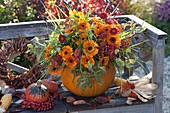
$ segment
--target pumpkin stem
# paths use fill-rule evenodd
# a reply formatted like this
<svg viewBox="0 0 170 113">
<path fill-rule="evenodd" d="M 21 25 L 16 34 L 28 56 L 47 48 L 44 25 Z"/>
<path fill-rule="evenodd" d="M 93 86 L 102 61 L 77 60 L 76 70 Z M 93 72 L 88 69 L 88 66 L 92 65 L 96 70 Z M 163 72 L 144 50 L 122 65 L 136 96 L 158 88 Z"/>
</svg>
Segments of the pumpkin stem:
<svg viewBox="0 0 170 113">
<path fill-rule="evenodd" d="M 41 87 L 42 83 L 42 80 L 38 80 L 37 82 L 37 86 L 40 87 Z"/>
</svg>

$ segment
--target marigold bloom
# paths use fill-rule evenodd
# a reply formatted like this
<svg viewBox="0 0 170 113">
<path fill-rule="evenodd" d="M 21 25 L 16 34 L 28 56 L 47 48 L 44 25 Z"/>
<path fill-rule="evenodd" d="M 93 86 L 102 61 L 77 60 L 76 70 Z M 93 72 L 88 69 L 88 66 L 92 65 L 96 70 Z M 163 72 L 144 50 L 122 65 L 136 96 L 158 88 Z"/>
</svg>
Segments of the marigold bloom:
<svg viewBox="0 0 170 113">
<path fill-rule="evenodd" d="M 109 61 L 109 57 L 107 56 L 103 57 L 102 57 L 99 62 L 100 62 L 102 66 L 106 66 L 107 65 Z"/>
<path fill-rule="evenodd" d="M 98 44 L 92 40 L 89 40 L 85 41 L 83 46 L 84 48 L 84 52 L 86 56 L 90 56 L 91 57 L 95 56 L 98 52 Z"/>
<path fill-rule="evenodd" d="M 85 31 L 90 30 L 90 24 L 88 22 L 81 20 L 83 21 L 78 22 L 78 30 L 81 31 Z"/>
<path fill-rule="evenodd" d="M 117 35 L 109 35 L 107 38 L 107 39 L 108 44 L 115 45 L 113 44 L 120 45 L 121 44 L 121 40 L 119 36 Z"/>
<path fill-rule="evenodd" d="M 77 65 L 77 61 L 76 61 L 75 57 L 71 56 L 69 58 L 68 56 L 65 60 L 65 64 L 70 67 L 75 67 Z"/>
<path fill-rule="evenodd" d="M 96 23 L 96 25 L 94 27 L 94 34 L 96 34 L 96 35 L 100 33 L 103 28 L 103 24 L 101 23 Z"/>
<path fill-rule="evenodd" d="M 88 68 L 88 62 L 93 65 L 95 64 L 95 62 L 93 58 L 94 57 L 88 57 L 84 55 L 83 54 L 81 64 L 86 68 Z"/>
<path fill-rule="evenodd" d="M 69 57 L 72 56 L 73 52 L 72 48 L 69 46 L 65 46 L 62 48 L 63 49 L 59 51 L 59 55 L 62 56 L 63 60 L 64 60 Z"/>
</svg>

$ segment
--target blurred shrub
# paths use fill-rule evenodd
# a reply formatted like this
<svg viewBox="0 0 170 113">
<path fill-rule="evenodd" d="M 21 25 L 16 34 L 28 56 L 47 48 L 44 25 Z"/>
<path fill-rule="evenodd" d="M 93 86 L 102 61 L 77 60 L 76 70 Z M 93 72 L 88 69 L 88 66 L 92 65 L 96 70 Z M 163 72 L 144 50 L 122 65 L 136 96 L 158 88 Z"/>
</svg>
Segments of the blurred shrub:
<svg viewBox="0 0 170 113">
<path fill-rule="evenodd" d="M 124 9 L 123 14 L 128 14 L 133 15 L 131 14 L 135 15 L 140 18 L 145 19 L 150 19 L 151 16 L 153 12 L 153 6 L 149 1 L 143 0 L 124 0 L 125 5 L 126 3 L 126 8 Z"/>
<path fill-rule="evenodd" d="M 29 0 L 0 0 L 0 24 L 3 23 L 15 22 L 26 21 L 35 20 L 35 15 L 34 15 L 36 11 L 34 10 L 32 2 Z"/>
</svg>

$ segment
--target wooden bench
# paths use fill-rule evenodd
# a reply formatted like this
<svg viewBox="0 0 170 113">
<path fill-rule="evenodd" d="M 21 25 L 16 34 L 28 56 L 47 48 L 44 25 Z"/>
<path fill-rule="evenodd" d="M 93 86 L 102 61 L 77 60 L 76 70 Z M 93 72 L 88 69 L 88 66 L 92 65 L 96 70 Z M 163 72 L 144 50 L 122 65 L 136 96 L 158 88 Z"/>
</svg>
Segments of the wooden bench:
<svg viewBox="0 0 170 113">
<path fill-rule="evenodd" d="M 162 113 L 163 87 L 163 81 L 164 61 L 164 51 L 165 41 L 167 34 L 151 25 L 147 23 L 133 15 L 121 15 L 123 16 L 118 16 L 115 18 L 120 19 L 132 20 L 134 21 L 141 25 L 144 24 L 147 28 L 146 32 L 143 34 L 150 40 L 147 44 L 149 48 L 150 46 L 152 51 L 150 51 L 145 53 L 141 58 L 142 60 L 146 62 L 150 60 L 152 60 L 152 82 L 153 82 L 159 85 L 159 87 L 157 91 L 156 92 L 157 97 L 147 103 L 142 103 L 138 102 L 133 105 L 129 106 L 125 104 L 125 98 L 117 98 L 109 103 L 104 105 L 100 105 L 95 108 L 95 109 L 91 107 L 86 105 L 74 106 L 67 105 L 65 102 L 60 102 L 60 104 L 55 105 L 56 109 L 55 107 L 53 111 L 47 111 L 45 112 L 50 113 L 54 112 L 55 113 L 60 112 L 87 113 L 91 112 L 92 113 L 99 113 L 97 112 L 104 113 L 104 112 L 111 113 Z M 31 22 L 26 22 L 7 24 L 1 24 L 0 27 L 0 40 L 12 39 L 22 37 L 48 36 L 53 28 L 49 21 L 33 21 Z M 9 68 L 22 73 L 26 71 L 28 71 L 29 70 L 21 66 L 8 62 L 8 68 Z M 73 95 L 69 92 L 67 92 L 63 95 Z M 122 101 L 123 104 L 119 104 L 118 102 Z M 33 112 L 27 110 L 24 112 Z M 77 96 L 76 98 L 82 98 Z M 88 97 L 84 99 L 88 100 Z"/>
</svg>

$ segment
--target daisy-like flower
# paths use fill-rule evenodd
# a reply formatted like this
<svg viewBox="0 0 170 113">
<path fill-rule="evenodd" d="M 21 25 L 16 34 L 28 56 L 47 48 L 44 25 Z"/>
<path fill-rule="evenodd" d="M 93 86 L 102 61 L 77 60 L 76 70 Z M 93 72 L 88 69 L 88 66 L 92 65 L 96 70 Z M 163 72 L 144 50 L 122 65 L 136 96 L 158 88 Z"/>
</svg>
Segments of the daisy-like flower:
<svg viewBox="0 0 170 113">
<path fill-rule="evenodd" d="M 71 33 L 74 31 L 74 26 L 71 27 L 65 30 L 65 33 L 69 35 Z"/>
<path fill-rule="evenodd" d="M 81 64 L 86 68 L 88 68 L 88 62 L 93 65 L 95 64 L 95 62 L 93 58 L 94 57 L 88 57 L 84 55 L 82 55 L 82 59 Z"/>
<path fill-rule="evenodd" d="M 70 10 L 69 13 L 69 17 L 71 18 L 75 17 L 78 13 L 76 10 Z"/>
<path fill-rule="evenodd" d="M 94 34 L 96 34 L 96 35 L 100 33 L 103 28 L 103 24 L 101 23 L 96 23 L 96 25 L 94 27 Z"/>
<path fill-rule="evenodd" d="M 81 31 L 85 31 L 90 30 L 90 23 L 87 22 L 82 20 L 83 21 L 79 21 L 78 24 L 78 30 Z"/>
<path fill-rule="evenodd" d="M 65 59 L 65 64 L 70 67 L 75 67 L 77 64 L 77 62 L 74 56 L 70 56 Z"/>
<path fill-rule="evenodd" d="M 119 29 L 119 27 L 118 29 L 115 25 L 114 27 L 111 27 L 109 32 L 111 35 L 115 35 L 119 33 L 120 32 Z"/>
<path fill-rule="evenodd" d="M 49 59 L 51 55 L 50 54 L 50 50 L 54 47 L 49 45 L 48 45 L 45 52 L 45 59 L 48 60 Z"/>
<path fill-rule="evenodd" d="M 108 64 L 109 58 L 108 56 L 104 56 L 106 57 L 102 57 L 99 62 L 100 62 L 102 66 L 106 66 Z"/>
<path fill-rule="evenodd" d="M 49 64 L 47 68 L 49 72 L 49 74 L 55 75 L 58 74 L 61 74 L 62 69 L 58 69 L 61 67 L 59 66 L 57 66 L 57 67 L 50 64 L 50 66 Z"/>
<path fill-rule="evenodd" d="M 109 34 L 110 30 L 110 29 L 112 26 L 108 24 L 106 24 L 104 25 L 102 30 Z"/>
<path fill-rule="evenodd" d="M 112 45 L 116 45 L 114 44 L 119 45 L 121 44 L 121 40 L 119 36 L 117 35 L 108 35 L 107 40 L 108 44 Z"/>
<path fill-rule="evenodd" d="M 87 39 L 86 32 L 84 32 L 79 35 L 80 39 L 77 41 L 76 42 L 77 46 L 78 45 L 86 41 Z"/>
<path fill-rule="evenodd" d="M 59 40 L 62 44 L 64 42 L 66 37 L 64 35 L 60 34 L 59 36 Z"/>
<path fill-rule="evenodd" d="M 63 49 L 59 51 L 59 55 L 62 56 L 63 60 L 64 60 L 69 57 L 72 56 L 73 52 L 72 48 L 69 46 L 65 46 L 62 48 Z"/>
<path fill-rule="evenodd" d="M 95 56 L 98 52 L 98 44 L 92 40 L 89 40 L 85 41 L 83 46 L 84 48 L 84 52 L 86 56 L 90 56 L 91 57 Z"/>
<path fill-rule="evenodd" d="M 92 17 L 91 21 L 94 23 L 101 23 L 103 22 L 95 17 Z"/>
</svg>

